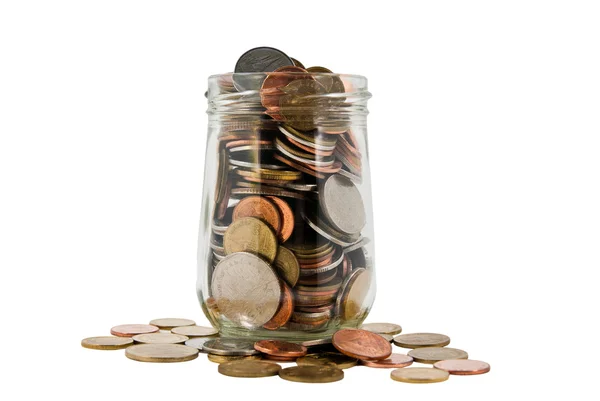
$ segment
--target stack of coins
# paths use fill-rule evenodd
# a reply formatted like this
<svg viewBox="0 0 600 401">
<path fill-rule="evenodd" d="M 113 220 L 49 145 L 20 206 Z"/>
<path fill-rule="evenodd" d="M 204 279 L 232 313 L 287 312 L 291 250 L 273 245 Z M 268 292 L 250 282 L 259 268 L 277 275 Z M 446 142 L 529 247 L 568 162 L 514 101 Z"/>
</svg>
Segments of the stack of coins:
<svg viewBox="0 0 600 401">
<path fill-rule="evenodd" d="M 370 305 L 366 302 L 373 274 L 365 246 L 370 240 L 360 234 L 367 222 L 365 207 L 359 187 L 362 180 L 362 154 L 345 113 L 328 111 L 339 109 L 345 102 L 346 90 L 341 78 L 324 67 L 306 67 L 277 49 L 262 47 L 245 52 L 237 62 L 234 74 L 220 76 L 217 83 L 219 92 L 232 102 L 244 97 L 244 109 L 263 114 L 256 125 L 231 122 L 221 124 L 218 140 L 218 163 L 210 244 L 207 309 L 213 319 L 221 324 L 252 330 L 269 330 L 322 331 L 332 323 L 354 325 L 363 320 Z M 243 74 L 250 72 L 265 74 Z"/>
<path fill-rule="evenodd" d="M 393 369 L 389 376 L 396 381 L 411 383 L 435 383 L 447 380 L 450 375 L 477 375 L 489 372 L 490 366 L 485 362 L 468 359 L 468 354 L 463 350 L 446 347 L 451 339 L 443 334 L 429 333 L 398 334 L 403 330 L 399 325 L 388 323 L 375 323 L 363 325 L 362 329 L 344 329 L 336 331 L 330 339 L 315 340 L 298 343 L 276 340 L 261 340 L 255 342 L 247 339 L 218 337 L 217 331 L 213 328 L 197 326 L 192 322 L 179 319 L 158 319 L 151 322 L 160 325 L 124 325 L 112 327 L 111 331 L 115 336 L 90 337 L 82 340 L 81 345 L 86 348 L 102 350 L 125 349 L 125 355 L 130 359 L 141 362 L 158 362 L 162 363 L 190 361 L 197 358 L 200 351 L 206 353 L 209 361 L 219 364 L 218 373 L 234 377 L 264 377 L 278 375 L 284 380 L 315 383 L 332 382 L 342 380 L 344 376 L 343 370 L 358 366 L 381 369 Z M 411 349 L 408 354 L 394 353 L 390 337 L 394 345 Z M 279 363 L 294 363 L 298 365 L 282 369 Z M 189 324 L 185 326 L 171 327 L 176 324 Z M 425 366 L 413 367 L 413 362 Z"/>
</svg>

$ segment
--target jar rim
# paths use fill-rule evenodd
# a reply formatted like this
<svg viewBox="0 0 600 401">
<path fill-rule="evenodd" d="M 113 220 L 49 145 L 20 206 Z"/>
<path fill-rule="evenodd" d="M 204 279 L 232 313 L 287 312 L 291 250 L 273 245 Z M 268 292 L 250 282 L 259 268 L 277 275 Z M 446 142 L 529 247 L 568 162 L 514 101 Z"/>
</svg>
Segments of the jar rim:
<svg viewBox="0 0 600 401">
<path fill-rule="evenodd" d="M 232 72 L 217 74 L 213 74 L 208 77 L 209 80 L 216 79 L 222 77 L 228 77 L 236 75 L 247 77 L 257 76 L 274 75 L 309 76 L 325 76 L 323 77 L 332 76 L 336 76 L 342 78 L 352 79 L 357 80 L 367 80 L 366 76 L 358 74 L 335 73 L 315 72 L 296 72 L 276 71 L 271 72 L 244 72 L 240 73 Z"/>
</svg>

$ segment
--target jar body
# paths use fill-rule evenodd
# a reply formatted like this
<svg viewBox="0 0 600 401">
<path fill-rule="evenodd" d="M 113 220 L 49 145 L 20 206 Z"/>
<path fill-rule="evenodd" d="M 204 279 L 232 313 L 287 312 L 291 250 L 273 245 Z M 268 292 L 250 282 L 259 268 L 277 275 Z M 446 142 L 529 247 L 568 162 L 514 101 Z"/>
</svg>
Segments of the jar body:
<svg viewBox="0 0 600 401">
<path fill-rule="evenodd" d="M 369 97 L 365 78 L 358 76 L 327 74 L 252 73 L 248 74 L 223 74 L 209 78 L 209 120 L 199 241 L 197 294 L 205 315 L 224 337 L 275 338 L 297 341 L 325 340 L 342 327 L 359 327 L 369 312 L 375 297 L 374 246 L 370 176 L 367 147 L 366 102 Z"/>
</svg>

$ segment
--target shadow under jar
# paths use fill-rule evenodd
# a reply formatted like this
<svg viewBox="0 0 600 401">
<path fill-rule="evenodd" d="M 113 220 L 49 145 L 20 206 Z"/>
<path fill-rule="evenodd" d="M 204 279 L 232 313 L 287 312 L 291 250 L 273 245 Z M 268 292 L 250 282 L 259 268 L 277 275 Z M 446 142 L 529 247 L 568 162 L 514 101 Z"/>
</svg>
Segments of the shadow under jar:
<svg viewBox="0 0 600 401">
<path fill-rule="evenodd" d="M 362 76 L 324 73 L 273 72 L 214 75 L 209 78 L 208 103 L 209 122 L 198 254 L 198 272 L 197 293 L 204 312 L 222 336 L 303 341 L 326 339 L 342 327 L 359 327 L 371 308 L 375 295 L 373 225 L 366 124 L 368 92 L 366 79 Z"/>
</svg>

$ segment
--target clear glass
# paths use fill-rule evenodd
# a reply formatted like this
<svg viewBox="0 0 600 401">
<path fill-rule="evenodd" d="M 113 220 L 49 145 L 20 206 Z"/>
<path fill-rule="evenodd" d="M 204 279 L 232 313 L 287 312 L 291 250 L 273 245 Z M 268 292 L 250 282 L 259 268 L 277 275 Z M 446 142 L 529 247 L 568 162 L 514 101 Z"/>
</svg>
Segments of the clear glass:
<svg viewBox="0 0 600 401">
<path fill-rule="evenodd" d="M 222 74 L 209 77 L 208 102 L 209 119 L 199 240 L 197 294 L 204 313 L 223 336 L 302 341 L 325 340 L 342 327 L 359 327 L 368 314 L 375 297 L 374 241 L 366 124 L 368 92 L 366 78 L 361 76 L 323 73 L 274 72 L 265 73 Z"/>
</svg>

